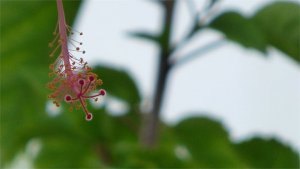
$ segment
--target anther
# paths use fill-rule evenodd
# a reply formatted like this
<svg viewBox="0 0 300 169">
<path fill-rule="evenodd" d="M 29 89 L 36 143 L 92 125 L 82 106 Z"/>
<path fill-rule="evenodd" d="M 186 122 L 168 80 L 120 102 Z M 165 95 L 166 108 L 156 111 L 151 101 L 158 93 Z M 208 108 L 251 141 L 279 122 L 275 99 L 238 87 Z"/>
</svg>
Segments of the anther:
<svg viewBox="0 0 300 169">
<path fill-rule="evenodd" d="M 81 52 L 84 54 L 87 52 L 83 51 Z"/>
<path fill-rule="evenodd" d="M 83 35 L 82 31 L 81 33 L 80 31 L 80 35 Z"/>
<path fill-rule="evenodd" d="M 76 50 L 79 51 L 81 49 L 78 47 L 76 47 Z"/>
</svg>

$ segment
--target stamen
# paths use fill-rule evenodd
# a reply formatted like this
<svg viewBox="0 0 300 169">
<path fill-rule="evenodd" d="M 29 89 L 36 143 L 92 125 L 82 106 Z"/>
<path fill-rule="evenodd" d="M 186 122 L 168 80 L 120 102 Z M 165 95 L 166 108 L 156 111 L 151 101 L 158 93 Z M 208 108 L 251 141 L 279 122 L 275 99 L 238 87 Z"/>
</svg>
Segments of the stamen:
<svg viewBox="0 0 300 169">
<path fill-rule="evenodd" d="M 59 37 L 59 35 L 57 33 L 55 37 L 48 45 L 48 47 L 52 48 L 55 43 L 55 42 L 59 42 L 57 41 Z"/>
<path fill-rule="evenodd" d="M 51 52 L 49 56 L 52 57 L 53 57 L 57 50 L 61 45 L 59 45 L 61 44 L 57 45 L 55 49 Z"/>
<path fill-rule="evenodd" d="M 57 22 L 55 30 L 52 34 L 56 37 L 48 44 L 53 50 L 50 54 L 51 57 L 58 53 L 58 56 L 53 63 L 49 67 L 51 71 L 48 76 L 56 75 L 51 82 L 47 85 L 49 89 L 54 90 L 47 98 L 53 99 L 53 103 L 57 106 L 60 106 L 59 102 L 64 101 L 70 103 L 70 111 L 73 111 L 73 109 L 78 109 L 82 108 L 85 114 L 85 119 L 88 121 L 92 120 L 93 116 L 87 109 L 87 104 L 85 100 L 86 99 L 90 98 L 98 102 L 97 96 L 101 96 L 105 95 L 105 90 L 101 89 L 96 95 L 88 96 L 89 92 L 96 90 L 97 86 L 102 85 L 102 81 L 96 77 L 98 76 L 90 71 L 92 70 L 82 58 L 78 59 L 70 52 L 74 51 L 83 53 L 87 52 L 80 47 L 83 43 L 72 38 L 66 34 L 74 34 L 83 35 L 83 33 L 73 29 L 67 25 L 64 16 L 64 11 L 63 6 L 61 0 L 57 0 L 58 16 L 59 22 Z M 72 49 L 68 49 L 68 45 L 72 45 Z M 59 48 L 62 51 L 58 52 Z"/>
<path fill-rule="evenodd" d="M 79 35 L 83 35 L 83 33 L 78 31 L 74 29 L 70 26 L 66 24 L 66 27 L 69 32 L 71 32 L 71 34 L 74 34 L 74 32 L 79 33 Z"/>
<path fill-rule="evenodd" d="M 71 41 L 69 41 L 72 46 L 76 48 L 77 46 Z"/>
<path fill-rule="evenodd" d="M 85 54 L 85 51 L 80 51 L 80 49 L 81 48 L 77 47 L 74 49 L 69 49 L 69 51 L 70 51 L 83 52 L 81 53 Z"/>
<path fill-rule="evenodd" d="M 81 45 L 84 43 L 77 41 L 72 38 L 69 38 L 69 40 L 73 41 Z"/>
<path fill-rule="evenodd" d="M 58 26 L 58 22 L 57 21 L 54 32 L 53 31 L 53 35 L 57 35 Z"/>
</svg>

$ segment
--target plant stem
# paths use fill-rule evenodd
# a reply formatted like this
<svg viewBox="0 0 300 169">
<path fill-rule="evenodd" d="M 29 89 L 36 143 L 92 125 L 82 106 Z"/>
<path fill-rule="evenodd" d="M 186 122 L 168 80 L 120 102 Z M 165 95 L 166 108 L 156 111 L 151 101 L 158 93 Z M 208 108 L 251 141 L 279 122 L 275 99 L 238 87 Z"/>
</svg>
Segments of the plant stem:
<svg viewBox="0 0 300 169">
<path fill-rule="evenodd" d="M 168 61 L 171 51 L 171 45 L 170 41 L 171 35 L 174 5 L 175 5 L 175 1 L 170 0 L 160 2 L 163 3 L 165 10 L 164 22 L 163 24 L 164 26 L 162 30 L 161 39 L 159 60 L 159 64 L 158 79 L 156 84 L 154 100 L 152 112 L 144 118 L 144 126 L 142 126 L 141 140 L 142 146 L 150 148 L 155 146 L 157 141 L 158 135 L 159 117 L 165 88 L 167 81 L 169 71 L 171 66 Z"/>
<path fill-rule="evenodd" d="M 227 43 L 226 42 L 226 41 L 222 39 L 218 39 L 218 40 L 212 42 L 200 48 L 194 50 L 187 54 L 181 58 L 176 60 L 174 59 L 170 61 L 173 66 L 171 67 L 174 68 L 192 60 L 196 58 L 201 55 L 206 54 L 208 52 L 212 51 L 212 50 L 217 48 Z"/>
</svg>

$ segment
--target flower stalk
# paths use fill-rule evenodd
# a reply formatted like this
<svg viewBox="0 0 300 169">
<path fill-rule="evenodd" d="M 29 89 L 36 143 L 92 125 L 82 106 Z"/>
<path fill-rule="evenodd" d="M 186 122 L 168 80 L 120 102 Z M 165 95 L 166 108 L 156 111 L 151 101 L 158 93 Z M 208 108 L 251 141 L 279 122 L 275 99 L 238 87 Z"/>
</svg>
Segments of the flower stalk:
<svg viewBox="0 0 300 169">
<path fill-rule="evenodd" d="M 50 77 L 54 77 L 52 81 L 48 83 L 48 87 L 53 91 L 48 97 L 53 100 L 53 102 L 56 106 L 60 106 L 60 102 L 64 101 L 71 104 L 70 110 L 83 108 L 82 109 L 85 113 L 85 117 L 87 121 L 92 120 L 92 113 L 88 112 L 87 106 L 86 99 L 92 99 L 97 102 L 99 96 L 104 96 L 106 93 L 104 89 L 98 90 L 97 94 L 89 95 L 89 93 L 95 91 L 98 86 L 102 85 L 102 80 L 97 78 L 99 77 L 90 70 L 92 70 L 82 58 L 78 59 L 72 52 L 75 52 L 85 54 L 85 51 L 81 49 L 82 42 L 75 40 L 68 36 L 68 33 L 72 35 L 76 33 L 83 36 L 83 33 L 74 30 L 69 26 L 66 23 L 63 5 L 62 0 L 57 0 L 58 18 L 58 22 L 57 27 L 53 34 L 55 36 L 53 41 L 49 43 L 49 48 L 54 48 L 50 56 L 51 57 L 58 53 L 58 56 L 54 63 L 49 65 L 49 67 L 52 72 L 48 74 Z M 71 46 L 72 48 L 67 47 Z M 60 51 L 59 53 L 56 51 Z"/>
</svg>

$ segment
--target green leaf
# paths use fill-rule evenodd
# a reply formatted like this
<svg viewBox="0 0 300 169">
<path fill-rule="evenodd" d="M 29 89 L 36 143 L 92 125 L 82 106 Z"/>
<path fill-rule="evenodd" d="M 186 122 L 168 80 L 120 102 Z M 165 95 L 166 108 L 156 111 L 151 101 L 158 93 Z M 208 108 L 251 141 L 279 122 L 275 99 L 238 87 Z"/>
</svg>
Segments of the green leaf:
<svg viewBox="0 0 300 169">
<path fill-rule="evenodd" d="M 240 143 L 236 145 L 236 148 L 240 155 L 243 159 L 245 161 L 249 164 L 251 168 L 299 168 L 299 154 L 298 154 L 288 146 L 282 144 L 276 140 L 274 139 L 270 139 L 254 138 Z"/>
<path fill-rule="evenodd" d="M 37 136 L 43 140 L 42 150 L 35 162 L 36 166 L 39 168 L 53 168 L 57 167 L 70 168 L 84 168 L 88 167 L 97 168 L 101 168 L 118 164 L 119 161 L 123 160 L 125 155 L 128 155 L 127 149 L 120 149 L 119 145 L 128 143 L 137 145 L 137 138 L 138 130 L 131 127 L 135 126 L 129 122 L 124 116 L 118 117 L 114 117 L 110 115 L 102 109 L 96 109 L 89 105 L 89 110 L 92 112 L 94 117 L 92 121 L 86 122 L 84 118 L 84 112 L 81 110 L 70 112 L 67 111 L 68 107 L 64 107 L 64 113 L 55 118 L 51 118 L 48 124 L 52 124 L 54 126 L 46 125 L 39 125 L 43 127 L 43 129 L 39 129 L 35 128 L 40 135 Z M 119 159 L 120 154 L 124 156 Z M 116 154 L 113 152 L 119 152 Z"/>
<path fill-rule="evenodd" d="M 99 76 L 103 81 L 103 86 L 100 86 L 105 89 L 109 95 L 112 95 L 121 99 L 131 104 L 131 105 L 138 106 L 139 103 L 141 99 L 140 94 L 135 83 L 128 73 L 122 70 L 113 69 L 108 67 L 102 66 L 95 66 L 97 67 L 93 68 L 93 72 L 94 72 L 99 75 Z"/>
<path fill-rule="evenodd" d="M 253 17 L 253 21 L 258 25 L 265 35 L 267 40 L 270 45 L 272 45 L 280 50 L 285 53 L 293 59 L 299 63 L 300 63 L 300 22 L 299 15 L 300 7 L 299 3 L 285 2 L 276 2 L 265 7 L 258 11 Z"/>
<path fill-rule="evenodd" d="M 198 117 L 192 117 L 184 120 L 175 126 L 175 131 L 177 135 L 179 140 L 183 146 L 186 146 L 188 150 L 191 154 L 193 159 L 198 165 L 197 167 L 211 168 L 224 167 L 237 168 L 246 167 L 246 165 L 241 161 L 233 148 L 231 143 L 228 137 L 228 133 L 221 124 L 215 121 L 208 118 Z"/>
<path fill-rule="evenodd" d="M 159 35 L 155 35 L 150 33 L 142 32 L 131 32 L 133 33 L 129 33 L 129 34 L 131 37 L 143 39 L 148 40 L 154 42 L 158 44 L 160 43 L 160 37 Z"/>
<path fill-rule="evenodd" d="M 175 155 L 174 151 L 176 146 L 178 143 L 176 138 L 173 133 L 172 128 L 162 124 L 160 129 L 162 134 L 159 140 L 157 147 L 150 149 L 145 149 L 138 144 L 138 142 L 129 142 L 119 141 L 119 143 L 115 144 L 113 154 L 119 160 L 115 162 L 113 168 L 172 168 L 181 168 L 194 167 L 191 165 L 187 165 L 187 161 L 178 159 Z"/>
<path fill-rule="evenodd" d="M 141 99 L 141 97 L 137 87 L 134 81 L 127 72 L 107 67 L 98 65 L 94 69 L 93 67 L 93 72 L 94 72 L 99 75 L 103 82 L 102 88 L 106 90 L 108 94 L 108 96 L 110 95 L 120 99 L 128 104 L 129 104 L 129 109 L 125 116 L 121 117 L 123 121 L 127 121 L 127 123 L 131 123 L 131 125 L 135 128 L 137 128 L 140 122 L 140 117 L 139 106 Z"/>
<path fill-rule="evenodd" d="M 93 151 L 97 148 L 92 146 L 87 142 L 83 142 L 80 140 L 74 138 L 60 137 L 54 137 L 50 138 L 43 139 L 42 149 L 39 155 L 35 161 L 35 166 L 38 168 L 79 168 L 80 166 L 85 167 L 102 168 L 103 164 L 101 162 L 97 157 L 96 151 Z"/>
<path fill-rule="evenodd" d="M 15 154 L 23 149 L 26 144 L 32 137 L 36 137 L 38 129 L 40 135 L 51 130 L 51 129 L 44 131 L 42 126 L 47 124 L 47 118 L 49 118 L 45 112 L 46 95 L 47 91 L 45 85 L 48 80 L 48 64 L 52 62 L 48 57 L 49 51 L 47 44 L 53 38 L 52 33 L 55 28 L 57 21 L 57 11 L 55 1 L 1 1 L 1 13 L 0 17 L 1 23 L 1 48 L 0 52 L 1 62 L 1 108 L 1 166 L 5 165 L 12 159 Z M 76 13 L 80 3 L 79 1 L 70 1 L 64 3 L 67 20 L 70 25 Z"/>
<path fill-rule="evenodd" d="M 221 31 L 228 39 L 238 43 L 246 47 L 249 47 L 257 49 L 265 53 L 267 44 L 263 32 L 259 29 L 261 28 L 257 27 L 255 23 L 249 19 L 236 12 L 226 12 L 217 17 L 210 23 L 209 27 Z"/>
</svg>

